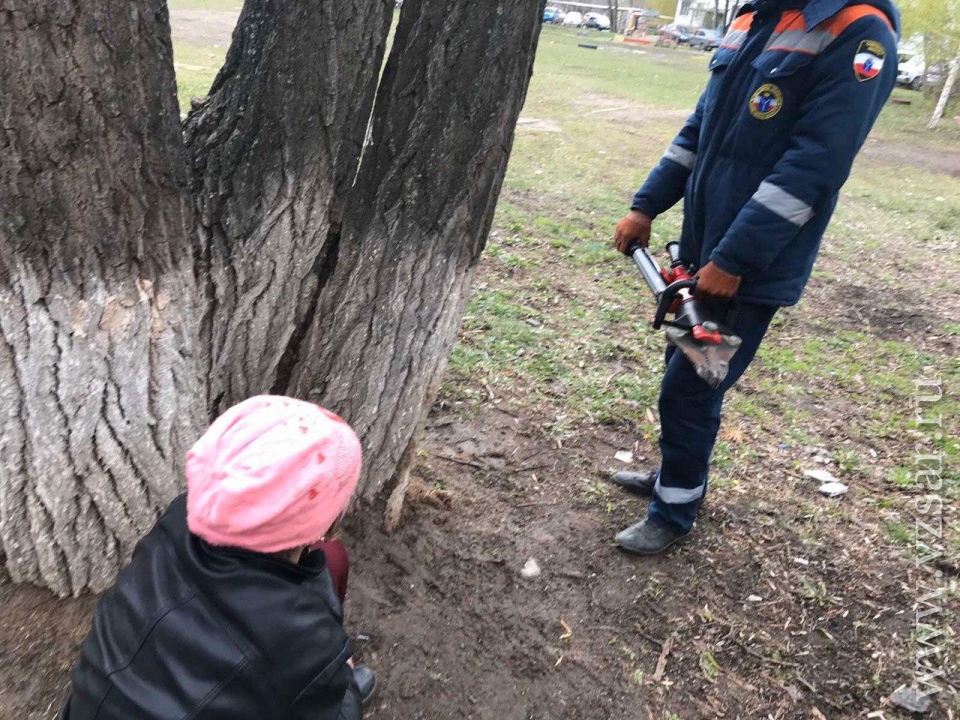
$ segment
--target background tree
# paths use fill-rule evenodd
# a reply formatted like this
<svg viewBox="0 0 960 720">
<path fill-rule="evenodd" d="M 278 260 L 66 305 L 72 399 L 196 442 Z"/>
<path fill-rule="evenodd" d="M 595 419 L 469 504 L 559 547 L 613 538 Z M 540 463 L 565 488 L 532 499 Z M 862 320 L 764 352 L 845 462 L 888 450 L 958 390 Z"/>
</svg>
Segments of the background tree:
<svg viewBox="0 0 960 720">
<path fill-rule="evenodd" d="M 938 65 L 946 70 L 944 83 L 940 90 L 940 96 L 929 125 L 933 127 L 939 122 L 948 104 L 960 69 L 960 0 L 905 0 L 901 5 L 904 27 L 903 38 L 922 36 L 924 58 L 928 71 L 931 66 Z"/>
<path fill-rule="evenodd" d="M 543 3 L 406 0 L 384 76 L 377 82 L 393 5 L 389 0 L 247 0 L 223 69 L 180 133 L 167 9 L 163 0 L 24 0 L 0 16 L 0 73 L 3 118 L 0 181 L 0 533 L 7 570 L 14 580 L 42 583 L 61 595 L 105 588 L 163 505 L 180 489 L 183 453 L 212 415 L 247 396 L 264 392 L 292 393 L 325 404 L 351 420 L 363 438 L 367 460 L 360 491 L 371 500 L 395 477 L 401 490 L 418 431 L 455 339 L 476 263 L 485 244 L 532 67 Z M 359 162 L 375 96 L 370 145 Z"/>
<path fill-rule="evenodd" d="M 608 0 L 608 15 L 611 22 L 611 26 L 610 28 L 611 32 L 615 34 L 620 32 L 619 0 Z"/>
</svg>

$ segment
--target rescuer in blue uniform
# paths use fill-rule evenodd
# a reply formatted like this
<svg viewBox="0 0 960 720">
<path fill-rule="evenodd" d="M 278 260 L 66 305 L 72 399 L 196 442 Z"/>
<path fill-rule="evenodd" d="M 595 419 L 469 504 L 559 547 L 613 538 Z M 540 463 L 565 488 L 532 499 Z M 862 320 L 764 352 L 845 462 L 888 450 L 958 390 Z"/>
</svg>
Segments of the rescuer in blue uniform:
<svg viewBox="0 0 960 720">
<path fill-rule="evenodd" d="M 810 275 L 821 240 L 856 155 L 895 85 L 900 12 L 889 0 L 761 0 L 745 7 L 730 27 L 709 65 L 710 78 L 693 114 L 635 196 L 630 213 L 616 226 L 615 244 L 624 253 L 632 242 L 648 245 L 652 221 L 683 198 L 684 217 L 680 248 L 682 261 L 698 269 L 698 297 L 722 301 L 737 295 L 742 305 L 733 331 L 743 339 L 724 382 L 714 390 L 701 380 L 683 354 L 670 347 L 659 399 L 661 467 L 652 473 L 619 473 L 613 478 L 629 490 L 653 496 L 646 519 L 619 533 L 616 541 L 625 550 L 645 554 L 661 551 L 689 533 L 706 492 L 709 463 L 720 424 L 723 396 L 749 365 L 778 307 L 796 304 Z"/>
</svg>

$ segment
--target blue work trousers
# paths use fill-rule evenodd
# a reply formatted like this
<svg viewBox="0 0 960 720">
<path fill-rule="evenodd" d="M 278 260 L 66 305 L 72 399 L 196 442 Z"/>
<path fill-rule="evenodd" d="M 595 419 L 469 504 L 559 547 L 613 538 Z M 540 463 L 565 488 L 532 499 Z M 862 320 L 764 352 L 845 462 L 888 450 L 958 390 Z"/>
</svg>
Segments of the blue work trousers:
<svg viewBox="0 0 960 720">
<path fill-rule="evenodd" d="M 668 346 L 666 356 L 666 370 L 662 381 L 659 399 L 661 465 L 648 515 L 651 521 L 681 533 L 690 532 L 707 489 L 708 471 L 720 425 L 724 394 L 741 376 L 752 360 L 778 307 L 769 305 L 742 303 L 733 326 L 732 331 L 741 337 L 742 344 L 730 362 L 728 375 L 720 386 L 714 389 L 699 377 L 689 360 L 674 346 Z"/>
</svg>

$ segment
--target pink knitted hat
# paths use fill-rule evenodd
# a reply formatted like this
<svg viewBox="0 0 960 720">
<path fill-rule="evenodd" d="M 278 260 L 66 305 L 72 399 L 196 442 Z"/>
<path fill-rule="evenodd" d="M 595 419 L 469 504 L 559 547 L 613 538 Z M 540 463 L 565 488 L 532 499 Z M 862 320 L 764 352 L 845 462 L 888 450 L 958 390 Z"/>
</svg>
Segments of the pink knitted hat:
<svg viewBox="0 0 960 720">
<path fill-rule="evenodd" d="M 347 506 L 358 480 L 361 464 L 361 446 L 356 434 L 341 418 L 317 405 L 287 397 L 255 396 L 233 407 L 217 419 L 189 451 L 186 460 L 188 526 L 191 532 L 214 545 L 238 547 L 261 552 L 278 552 L 317 542 Z"/>
</svg>

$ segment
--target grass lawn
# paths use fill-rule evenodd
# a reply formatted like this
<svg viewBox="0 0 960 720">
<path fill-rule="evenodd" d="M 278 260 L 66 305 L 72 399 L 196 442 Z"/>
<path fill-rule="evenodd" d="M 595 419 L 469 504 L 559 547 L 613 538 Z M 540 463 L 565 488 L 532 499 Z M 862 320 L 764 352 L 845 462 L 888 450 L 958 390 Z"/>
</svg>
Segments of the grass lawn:
<svg viewBox="0 0 960 720">
<path fill-rule="evenodd" d="M 960 552 L 960 360 L 960 126 L 949 116 L 935 132 L 924 128 L 933 100 L 899 89 L 895 95 L 911 103 L 887 105 L 844 190 L 804 301 L 780 314 L 754 366 L 729 398 L 708 501 L 693 547 L 662 563 L 630 564 L 607 547 L 614 532 L 636 516 L 636 502 L 612 491 L 603 478 L 617 449 L 632 449 L 638 468 L 656 460 L 656 405 L 663 341 L 648 325 L 652 307 L 639 275 L 609 246 L 612 230 L 636 188 L 685 120 L 707 80 L 707 54 L 669 49 L 633 49 L 592 32 L 594 50 L 577 47 L 585 39 L 572 30 L 546 26 L 492 233 L 416 473 L 426 488 L 407 539 L 429 555 L 431 527 L 439 526 L 435 577 L 445 602 L 424 607 L 442 616 L 454 597 L 474 599 L 485 591 L 460 575 L 443 576 L 449 543 L 466 542 L 479 579 L 499 586 L 514 648 L 530 672 L 503 676 L 532 697 L 555 698 L 552 688 L 570 687 L 620 718 L 639 706 L 658 709 L 649 717 L 707 717 L 711 707 L 729 717 L 809 717 L 805 708 L 819 706 L 829 718 L 863 716 L 910 676 L 917 644 L 912 617 L 917 583 L 936 581 L 914 566 L 920 491 L 912 475 L 917 448 L 942 454 L 942 547 L 949 558 Z M 508 569 L 533 555 L 550 556 L 541 541 L 569 549 L 572 526 L 590 574 L 555 580 L 548 600 L 533 602 Z M 174 44 L 181 106 L 209 86 L 227 47 L 221 42 Z M 945 628 L 940 659 L 956 689 L 957 564 L 946 559 L 937 571 L 949 575 L 937 627 Z M 936 435 L 916 426 L 917 379 L 938 377 L 945 397 L 925 412 L 943 417 Z M 841 500 L 822 498 L 801 471 L 826 469 L 851 487 Z M 514 476 L 502 470 L 504 450 L 481 451 L 491 436 L 539 459 Z M 660 247 L 679 232 L 681 216 L 677 208 L 656 221 L 654 246 Z M 650 677 L 667 636 L 676 638 L 667 685 Z M 236 9 L 232 0 L 173 0 L 172 9 Z M 363 616 L 385 636 L 403 644 L 403 621 Z M 477 717 L 520 717 L 478 692 Z M 473 642 L 491 652 L 487 637 L 504 631 L 479 621 Z M 573 623 L 579 611 L 584 630 L 559 640 L 558 622 Z M 418 689 L 381 707 L 414 709 Z M 434 702 L 461 696 L 439 680 Z M 957 707 L 956 693 L 944 692 L 942 708 Z M 489 470 L 487 457 L 500 457 L 501 470 Z M 383 640 L 383 657 L 401 659 Z M 442 655 L 446 638 L 436 637 L 434 650 Z"/>
</svg>

